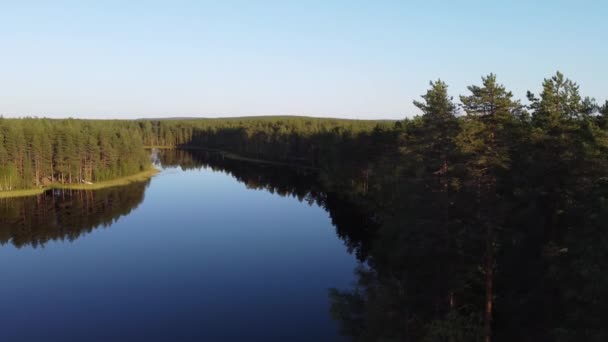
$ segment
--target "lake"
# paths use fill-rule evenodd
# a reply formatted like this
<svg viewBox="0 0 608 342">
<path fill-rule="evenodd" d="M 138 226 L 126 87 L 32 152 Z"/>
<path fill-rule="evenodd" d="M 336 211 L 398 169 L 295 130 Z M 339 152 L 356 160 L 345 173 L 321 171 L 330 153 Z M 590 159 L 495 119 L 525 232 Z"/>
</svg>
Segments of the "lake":
<svg viewBox="0 0 608 342">
<path fill-rule="evenodd" d="M 337 235 L 328 212 L 316 203 L 304 177 L 292 176 L 300 179 L 299 194 L 292 184 L 285 189 L 256 186 L 254 179 L 260 179 L 271 171 L 285 176 L 296 172 L 291 169 L 268 167 L 245 181 L 223 169 L 204 165 L 182 168 L 184 161 L 163 167 L 160 173 L 148 182 L 96 191 L 54 191 L 38 197 L 2 200 L 0 225 L 1 295 L 0 318 L 2 340 L 89 341 L 133 340 L 154 341 L 195 340 L 222 341 L 256 340 L 271 341 L 338 341 L 338 324 L 330 318 L 329 288 L 347 288 L 353 281 L 357 261 Z"/>
</svg>

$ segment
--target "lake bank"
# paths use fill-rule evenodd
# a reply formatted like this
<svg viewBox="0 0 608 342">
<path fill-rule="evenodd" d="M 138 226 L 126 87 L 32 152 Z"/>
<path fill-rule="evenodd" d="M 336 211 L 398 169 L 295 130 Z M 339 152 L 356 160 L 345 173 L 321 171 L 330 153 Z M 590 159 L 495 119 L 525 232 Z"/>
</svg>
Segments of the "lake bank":
<svg viewBox="0 0 608 342">
<path fill-rule="evenodd" d="M 105 188 L 127 185 L 136 182 L 144 181 L 149 179 L 159 172 L 161 171 L 155 168 L 150 168 L 150 169 L 128 176 L 106 181 L 99 182 L 92 184 L 53 184 L 49 186 L 37 189 L 26 189 L 7 191 L 0 192 L 0 199 L 9 198 L 27 197 L 41 194 L 48 190 L 57 189 L 86 190 L 97 190 Z"/>
<path fill-rule="evenodd" d="M 183 150 L 206 151 L 220 154 L 224 158 L 246 162 L 279 166 L 294 167 L 302 169 L 311 170 L 319 170 L 318 167 L 309 166 L 296 163 L 283 162 L 257 158 L 247 157 L 231 152 L 223 150 L 212 148 L 192 146 L 181 146 L 177 147 L 165 146 L 144 146 L 145 149 L 151 149 L 168 150 L 172 149 Z"/>
</svg>

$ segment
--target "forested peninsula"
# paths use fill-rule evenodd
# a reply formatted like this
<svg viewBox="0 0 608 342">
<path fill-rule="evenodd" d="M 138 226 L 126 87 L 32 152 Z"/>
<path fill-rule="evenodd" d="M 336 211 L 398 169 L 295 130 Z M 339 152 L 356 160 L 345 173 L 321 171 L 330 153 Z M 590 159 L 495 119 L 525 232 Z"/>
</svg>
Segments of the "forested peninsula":
<svg viewBox="0 0 608 342">
<path fill-rule="evenodd" d="M 427 172 L 444 177 L 456 168 L 466 168 L 470 173 L 485 177 L 496 172 L 517 168 L 515 172 L 523 172 L 523 166 L 550 173 L 558 168 L 598 176 L 604 172 L 606 156 L 608 116 L 608 102 L 600 106 L 592 99 L 581 95 L 577 84 L 558 73 L 543 82 L 539 98 L 529 91 L 526 106 L 519 101 L 491 75 L 482 78 L 482 84 L 469 87 L 469 94 L 462 95 L 458 104 L 448 95 L 447 86 L 443 81 L 432 82 L 429 90 L 415 105 L 422 110 L 423 115 L 398 121 L 348 120 L 299 117 L 253 117 L 218 119 L 164 120 L 63 120 L 28 118 L 22 119 L 0 118 L 0 194 L 20 190 L 103 182 L 138 174 L 151 168 L 148 147 L 171 147 L 216 149 L 248 157 L 317 168 L 329 168 L 336 164 L 351 165 L 349 173 L 371 175 L 374 161 L 384 158 L 400 168 L 422 167 Z M 526 159 L 533 155 L 535 160 Z"/>
</svg>

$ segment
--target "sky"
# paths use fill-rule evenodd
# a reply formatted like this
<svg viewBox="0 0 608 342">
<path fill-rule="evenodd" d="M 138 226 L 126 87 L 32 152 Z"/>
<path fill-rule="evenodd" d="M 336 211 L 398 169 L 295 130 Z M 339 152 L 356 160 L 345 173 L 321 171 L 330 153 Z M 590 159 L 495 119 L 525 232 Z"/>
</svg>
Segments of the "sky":
<svg viewBox="0 0 608 342">
<path fill-rule="evenodd" d="M 524 99 L 527 90 L 538 92 L 543 80 L 559 70 L 580 85 L 582 94 L 602 102 L 608 98 L 608 19 L 608 1 L 515 0 L 507 1 L 359 1 L 305 0 L 261 1 L 112 1 L 18 1 L 0 0 L 0 114 L 5 116 L 72 117 L 84 118 L 207 117 L 256 115 L 300 115 L 370 119 L 401 119 L 418 113 L 412 102 L 427 90 L 429 81 L 440 78 L 448 83 L 451 95 L 467 94 L 467 85 L 480 83 L 481 76 L 492 72 L 518 98 Z"/>
</svg>

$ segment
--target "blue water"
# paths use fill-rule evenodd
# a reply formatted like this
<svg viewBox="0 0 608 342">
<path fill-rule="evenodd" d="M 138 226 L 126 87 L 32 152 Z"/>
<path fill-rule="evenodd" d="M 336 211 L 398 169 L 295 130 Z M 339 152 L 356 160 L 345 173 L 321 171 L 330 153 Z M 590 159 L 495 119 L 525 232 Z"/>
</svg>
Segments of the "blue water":
<svg viewBox="0 0 608 342">
<path fill-rule="evenodd" d="M 337 325 L 329 316 L 328 288 L 346 288 L 351 284 L 356 261 L 336 235 L 327 212 L 315 204 L 311 205 L 292 197 L 282 197 L 264 190 L 250 189 L 226 173 L 205 169 L 185 171 L 170 167 L 154 177 L 145 191 L 145 198 L 135 209 L 109 226 L 99 228 L 72 241 L 51 241 L 35 248 L 30 245 L 18 248 L 9 243 L 0 247 L 0 341 L 174 341 L 183 340 L 228 341 L 339 341 Z"/>
</svg>

